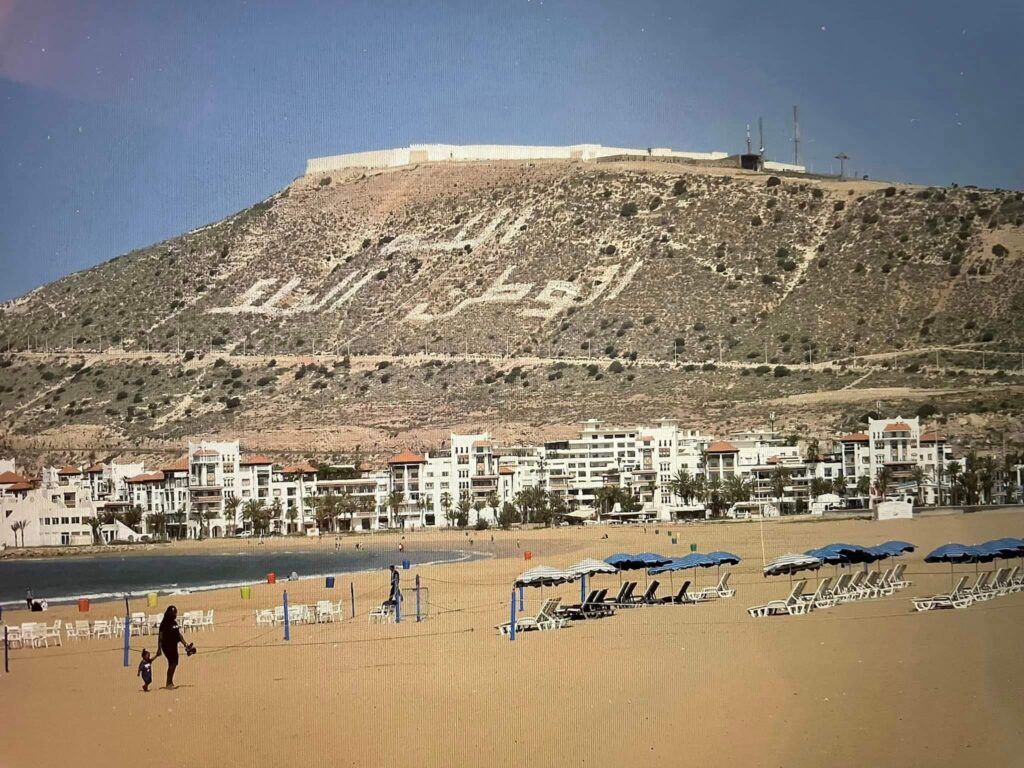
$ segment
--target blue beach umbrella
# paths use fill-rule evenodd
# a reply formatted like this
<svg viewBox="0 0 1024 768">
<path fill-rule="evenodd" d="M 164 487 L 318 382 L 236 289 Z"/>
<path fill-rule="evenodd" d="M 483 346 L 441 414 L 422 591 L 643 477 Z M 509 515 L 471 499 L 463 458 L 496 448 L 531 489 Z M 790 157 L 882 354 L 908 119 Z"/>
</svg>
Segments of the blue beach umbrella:
<svg viewBox="0 0 1024 768">
<path fill-rule="evenodd" d="M 670 577 L 670 584 L 674 585 L 672 582 L 672 572 L 679 570 L 683 570 L 695 568 L 707 568 L 716 566 L 717 562 L 708 556 L 697 553 L 692 553 L 683 557 L 671 560 L 667 563 L 661 564 L 652 568 L 647 571 L 648 575 L 656 575 L 664 573 L 669 573 Z"/>
<path fill-rule="evenodd" d="M 707 554 L 708 557 L 716 561 L 716 576 L 720 578 L 720 569 L 721 565 L 737 565 L 741 562 L 742 558 L 732 553 L 725 551 L 715 551 Z"/>
<path fill-rule="evenodd" d="M 891 540 L 876 546 L 885 548 L 892 551 L 896 555 L 915 551 L 916 547 L 914 544 L 905 541 L 897 540 Z"/>
<path fill-rule="evenodd" d="M 951 586 L 953 581 L 953 566 L 957 563 L 973 563 L 977 566 L 978 562 L 989 562 L 995 557 L 991 553 L 981 550 L 974 546 L 957 543 L 950 543 L 935 549 L 924 558 L 926 563 L 950 562 L 950 572 Z"/>
</svg>

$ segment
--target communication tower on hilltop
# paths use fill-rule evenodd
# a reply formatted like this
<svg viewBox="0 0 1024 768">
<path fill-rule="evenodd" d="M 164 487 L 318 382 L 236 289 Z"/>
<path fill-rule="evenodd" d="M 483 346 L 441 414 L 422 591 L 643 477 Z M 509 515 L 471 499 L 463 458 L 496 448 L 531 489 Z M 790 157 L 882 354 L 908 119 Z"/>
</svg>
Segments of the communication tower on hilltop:
<svg viewBox="0 0 1024 768">
<path fill-rule="evenodd" d="M 799 125 L 798 108 L 795 104 L 793 107 L 793 134 L 794 156 L 794 164 L 799 166 L 799 150 L 800 138 Z"/>
</svg>

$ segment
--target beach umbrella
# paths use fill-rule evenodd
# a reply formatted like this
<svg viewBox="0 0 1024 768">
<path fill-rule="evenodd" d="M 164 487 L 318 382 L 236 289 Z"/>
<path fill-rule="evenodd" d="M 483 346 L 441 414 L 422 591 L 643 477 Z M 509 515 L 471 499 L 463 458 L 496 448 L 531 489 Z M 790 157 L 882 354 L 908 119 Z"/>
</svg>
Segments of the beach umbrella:
<svg viewBox="0 0 1024 768">
<path fill-rule="evenodd" d="M 543 586 L 552 586 L 574 581 L 577 577 L 573 574 L 547 566 L 540 565 L 528 570 L 517 577 L 514 583 L 514 587 L 540 587 L 543 598 Z"/>
<path fill-rule="evenodd" d="M 705 555 L 697 553 L 692 553 L 683 557 L 674 559 L 649 569 L 648 568 L 647 575 L 658 575 L 664 573 L 669 573 L 670 577 L 670 583 L 674 587 L 672 577 L 672 573 L 677 570 L 682 570 L 694 568 L 704 568 L 713 567 L 717 564 L 715 560 Z"/>
<path fill-rule="evenodd" d="M 785 574 L 789 575 L 791 580 L 794 573 L 806 570 L 818 570 L 822 564 L 822 559 L 804 554 L 788 553 L 776 558 L 763 567 L 763 573 L 765 577 Z"/>
<path fill-rule="evenodd" d="M 731 565 L 738 565 L 741 561 L 741 557 L 726 551 L 715 551 L 707 554 L 708 557 L 716 561 L 716 576 L 720 578 L 720 567 L 722 564 Z"/>
<path fill-rule="evenodd" d="M 978 562 L 988 562 L 995 558 L 993 554 L 979 549 L 974 546 L 957 543 L 950 543 L 935 549 L 924 558 L 926 563 L 948 562 L 950 566 L 950 572 L 951 586 L 953 582 L 953 566 L 957 563 L 973 563 L 977 566 Z"/>
<path fill-rule="evenodd" d="M 876 546 L 885 548 L 893 552 L 895 556 L 908 552 L 913 552 L 916 548 L 914 544 L 905 541 L 897 540 L 891 540 Z"/>
<path fill-rule="evenodd" d="M 585 600 L 587 577 L 597 574 L 609 574 L 617 572 L 618 569 L 604 561 L 593 559 L 585 559 L 566 568 L 566 572 L 577 575 L 581 580 L 581 603 Z"/>
<path fill-rule="evenodd" d="M 998 556 L 1005 558 L 1020 558 L 1024 567 L 1024 539 L 1009 537 L 989 541 L 979 546 L 990 550 L 994 549 L 1000 553 Z"/>
</svg>

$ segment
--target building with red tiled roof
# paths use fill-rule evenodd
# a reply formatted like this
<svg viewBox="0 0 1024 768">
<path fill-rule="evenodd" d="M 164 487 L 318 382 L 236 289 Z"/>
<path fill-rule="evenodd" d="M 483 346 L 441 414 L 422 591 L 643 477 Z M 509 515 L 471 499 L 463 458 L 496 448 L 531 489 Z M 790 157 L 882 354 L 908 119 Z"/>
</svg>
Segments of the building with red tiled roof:
<svg viewBox="0 0 1024 768">
<path fill-rule="evenodd" d="M 499 475 L 514 475 L 514 468 L 507 466 L 500 466 L 499 469 Z"/>
<path fill-rule="evenodd" d="M 90 474 L 95 473 L 101 473 L 107 468 L 105 464 L 101 462 L 95 463 L 87 469 L 85 471 Z"/>
<path fill-rule="evenodd" d="M 840 442 L 861 442 L 866 443 L 870 441 L 869 435 L 859 432 L 847 435 L 840 438 Z"/>
<path fill-rule="evenodd" d="M 126 482 L 131 483 L 160 482 L 164 480 L 164 474 L 160 470 L 152 473 L 145 473 L 139 474 L 127 479 Z"/>
<path fill-rule="evenodd" d="M 391 457 L 388 461 L 389 465 L 402 464 L 415 464 L 426 463 L 426 459 L 424 456 L 405 450 Z"/>
<path fill-rule="evenodd" d="M 189 463 L 187 455 L 181 457 L 172 463 L 162 466 L 161 469 L 165 472 L 187 472 L 189 469 Z"/>
<path fill-rule="evenodd" d="M 904 422 L 892 422 L 887 424 L 883 431 L 888 432 L 907 432 L 911 431 L 910 425 Z"/>
<path fill-rule="evenodd" d="M 255 466 L 272 465 L 273 463 L 271 459 L 263 455 L 252 455 L 243 457 L 240 461 L 240 466 Z"/>
<path fill-rule="evenodd" d="M 7 472 L 0 473 L 0 485 L 7 485 L 14 484 L 29 483 L 29 479 L 15 472 L 5 471 Z"/>
<path fill-rule="evenodd" d="M 311 465 L 308 461 L 305 461 L 297 464 L 286 466 L 281 470 L 285 474 L 314 474 L 317 472 L 317 468 Z"/>
<path fill-rule="evenodd" d="M 206 449 L 201 450 L 197 451 L 193 454 L 193 457 L 198 458 L 211 458 L 216 457 L 220 455 L 217 451 Z"/>
<path fill-rule="evenodd" d="M 925 443 L 931 443 L 944 442 L 947 440 L 946 436 L 934 431 L 922 433 L 920 438 L 920 442 Z"/>
<path fill-rule="evenodd" d="M 705 453 L 731 453 L 738 452 L 739 449 L 734 445 L 727 441 L 714 441 L 705 449 Z"/>
<path fill-rule="evenodd" d="M 58 471 L 58 475 L 78 475 L 82 474 L 82 470 L 80 468 L 68 465 L 62 468 Z"/>
</svg>

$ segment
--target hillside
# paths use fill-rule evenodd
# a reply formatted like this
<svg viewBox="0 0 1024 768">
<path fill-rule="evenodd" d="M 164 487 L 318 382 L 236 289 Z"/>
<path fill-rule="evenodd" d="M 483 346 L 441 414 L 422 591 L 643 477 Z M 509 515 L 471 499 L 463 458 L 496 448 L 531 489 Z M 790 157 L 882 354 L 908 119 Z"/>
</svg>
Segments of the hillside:
<svg viewBox="0 0 1024 768">
<path fill-rule="evenodd" d="M 391 170 L 308 175 L 257 205 L 219 222 L 67 277 L 3 306 L 0 322 L 0 429 L 11 446 L 121 446 L 144 439 L 157 446 L 202 433 L 237 434 L 266 449 L 385 449 L 392 444 L 433 439 L 428 430 L 456 425 L 499 427 L 511 437 L 534 436 L 588 416 L 630 421 L 672 415 L 704 429 L 762 425 L 771 409 L 786 428 L 827 432 L 877 404 L 912 410 L 927 401 L 951 419 L 947 427 L 971 437 L 1020 432 L 1021 343 L 1024 337 L 1024 194 L 997 190 L 918 188 L 861 181 L 814 180 L 658 163 L 537 161 L 421 165 Z"/>
</svg>

